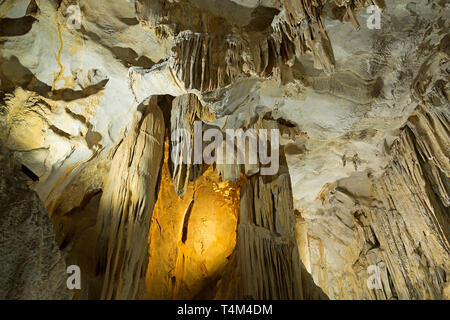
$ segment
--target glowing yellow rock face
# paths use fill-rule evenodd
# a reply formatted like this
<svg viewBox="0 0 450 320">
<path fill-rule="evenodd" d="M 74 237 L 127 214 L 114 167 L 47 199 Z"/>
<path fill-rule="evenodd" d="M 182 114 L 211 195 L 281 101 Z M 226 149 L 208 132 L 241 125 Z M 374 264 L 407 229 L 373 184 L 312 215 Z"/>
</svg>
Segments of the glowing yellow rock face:
<svg viewBox="0 0 450 320">
<path fill-rule="evenodd" d="M 189 299 L 197 297 L 207 297 L 209 288 L 213 288 L 221 274 L 236 244 L 236 231 L 239 208 L 239 183 L 221 182 L 219 176 L 211 167 L 207 169 L 201 178 L 190 184 L 183 199 L 177 197 L 169 172 L 167 158 L 168 153 L 166 148 L 166 158 L 163 166 L 161 186 L 157 203 L 154 210 L 149 239 L 150 245 L 149 252 L 150 256 L 146 279 L 147 292 L 146 297 L 150 299 Z"/>
</svg>

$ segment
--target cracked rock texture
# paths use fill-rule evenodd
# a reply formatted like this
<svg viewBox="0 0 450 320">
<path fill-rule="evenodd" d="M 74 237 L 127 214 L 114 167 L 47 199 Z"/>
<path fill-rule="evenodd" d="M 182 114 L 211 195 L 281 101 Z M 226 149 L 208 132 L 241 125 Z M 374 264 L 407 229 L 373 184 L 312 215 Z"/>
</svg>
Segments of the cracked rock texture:
<svg viewBox="0 0 450 320">
<path fill-rule="evenodd" d="M 0 144 L 2 148 L 2 202 L 0 266 L 26 268 L 0 277 L 4 298 L 66 298 L 64 264 L 80 266 L 82 287 L 72 292 L 75 299 L 243 298 L 252 299 L 450 299 L 449 268 L 450 147 L 449 143 L 450 3 L 445 0 L 120 0 L 0 0 Z M 271 146 L 278 147 L 279 171 L 267 177 L 263 174 L 265 166 L 261 163 L 227 164 L 189 164 L 171 161 L 173 151 L 192 156 L 195 150 L 179 150 L 170 133 L 180 128 L 195 133 L 195 121 L 202 122 L 202 133 L 214 128 L 224 135 L 227 129 L 279 129 L 280 142 L 270 136 Z M 380 29 L 369 29 L 369 5 L 381 8 Z M 370 289 L 368 285 L 373 268 L 379 271 L 379 287 Z M 7 241 L 23 245 L 20 250 L 12 252 Z M 28 227 L 29 217 L 36 217 L 38 223 Z M 78 19 L 73 6 L 81 12 Z"/>
</svg>

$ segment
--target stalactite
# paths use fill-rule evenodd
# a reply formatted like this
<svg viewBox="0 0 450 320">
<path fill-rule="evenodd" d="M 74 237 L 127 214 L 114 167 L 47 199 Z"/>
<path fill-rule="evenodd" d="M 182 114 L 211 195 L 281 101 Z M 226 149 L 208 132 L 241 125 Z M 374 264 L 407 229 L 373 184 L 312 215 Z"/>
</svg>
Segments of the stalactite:
<svg viewBox="0 0 450 320">
<path fill-rule="evenodd" d="M 355 15 L 362 9 L 366 7 L 374 5 L 378 6 L 378 8 L 382 9 L 386 7 L 384 0 L 334 0 L 334 2 L 339 8 L 343 8 L 345 10 L 336 16 L 342 21 L 347 22 L 351 22 L 355 29 L 359 29 L 360 25 Z"/>
<path fill-rule="evenodd" d="M 331 44 L 325 29 L 321 10 L 322 12 L 324 1 L 287 0 L 283 0 L 283 3 L 285 11 L 277 17 L 272 24 L 274 31 L 271 36 L 276 40 L 277 48 L 277 55 L 284 57 L 283 62 L 292 64 L 295 57 L 299 57 L 307 52 L 311 53 L 313 57 L 315 68 L 322 69 L 330 74 L 334 67 L 334 56 Z"/>
<path fill-rule="evenodd" d="M 450 46 L 448 1 L 404 1 L 388 3 L 383 0 L 161 0 L 107 1 L 1 0 L 0 11 L 0 298 L 156 299 L 450 299 L 450 123 Z M 68 293 L 66 266 L 77 265 L 81 272 L 81 288 Z M 187 146 L 172 137 L 180 130 Z"/>
<path fill-rule="evenodd" d="M 51 299 L 72 299 L 72 292 L 66 288 L 66 264 L 55 240 L 55 234 L 52 223 L 42 201 L 35 192 L 28 187 L 33 182 L 20 170 L 21 166 L 12 155 L 9 150 L 0 144 L 0 277 L 0 299 L 14 300 Z"/>
<path fill-rule="evenodd" d="M 323 206 L 316 216 L 329 216 L 325 226 L 318 219 L 312 222 L 308 232 L 312 271 L 318 283 L 331 298 L 382 299 L 449 299 L 448 271 L 450 267 L 449 177 L 450 136 L 449 123 L 450 117 L 448 95 L 449 87 L 447 67 L 450 60 L 447 53 L 442 51 L 431 55 L 420 68 L 411 89 L 417 107 L 404 126 L 399 136 L 390 149 L 392 159 L 383 175 L 378 178 L 369 174 L 343 179 L 332 185 L 320 196 Z M 367 286 L 369 265 L 379 268 L 380 286 L 373 290 Z M 340 219 L 332 231 L 328 226 L 332 216 Z M 335 254 L 341 250 L 345 252 L 344 262 Z M 334 265 L 345 263 L 337 272 Z"/>
<path fill-rule="evenodd" d="M 159 178 L 163 154 L 163 144 L 165 131 L 163 115 L 154 97 L 148 105 L 142 105 L 143 110 L 137 113 L 129 133 L 116 152 L 114 156 L 109 174 L 104 187 L 104 191 L 100 202 L 98 224 L 98 238 L 95 258 L 97 262 L 96 278 L 92 280 L 97 284 L 90 293 L 90 298 L 113 299 L 133 299 L 142 297 L 144 290 L 146 269 L 148 258 L 148 244 L 147 240 L 153 210 L 158 192 Z"/>
<path fill-rule="evenodd" d="M 450 170 L 448 159 L 448 150 L 442 148 L 442 142 L 449 141 L 448 128 L 448 112 L 445 119 L 439 119 L 440 115 L 428 110 L 419 109 L 416 116 L 411 117 L 404 131 L 394 146 L 394 159 L 385 174 L 378 183 L 374 184 L 375 197 L 381 200 L 382 205 L 365 209 L 367 217 L 363 224 L 371 227 L 381 250 L 378 254 L 379 260 L 375 262 L 386 266 L 390 279 L 383 278 L 384 297 L 377 294 L 378 298 L 421 299 L 440 299 L 445 298 L 444 290 L 450 264 L 448 257 L 450 251 L 449 238 L 450 223 L 448 214 L 449 198 L 448 174 Z M 439 154 L 447 153 L 446 161 L 439 163 Z M 434 151 L 437 158 L 426 156 L 430 150 Z"/>
<path fill-rule="evenodd" d="M 187 138 L 189 141 L 171 141 L 170 153 L 175 152 L 178 156 L 178 163 L 169 162 L 169 166 L 177 195 L 183 197 L 190 181 L 195 181 L 203 174 L 203 163 L 195 164 L 194 161 L 194 138 L 195 134 L 194 129 L 194 121 L 215 121 L 215 116 L 209 110 L 207 106 L 203 106 L 194 94 L 187 94 L 174 99 L 171 114 L 171 132 L 173 133 L 179 130 L 185 130 L 189 133 L 190 137 L 178 137 L 181 139 Z M 185 151 L 183 143 L 187 143 L 191 146 Z M 184 163 L 184 156 L 190 159 L 189 163 Z M 196 133 L 202 135 L 202 132 Z M 203 153 L 203 150 L 198 151 Z M 186 151 L 190 154 L 185 154 Z"/>
</svg>

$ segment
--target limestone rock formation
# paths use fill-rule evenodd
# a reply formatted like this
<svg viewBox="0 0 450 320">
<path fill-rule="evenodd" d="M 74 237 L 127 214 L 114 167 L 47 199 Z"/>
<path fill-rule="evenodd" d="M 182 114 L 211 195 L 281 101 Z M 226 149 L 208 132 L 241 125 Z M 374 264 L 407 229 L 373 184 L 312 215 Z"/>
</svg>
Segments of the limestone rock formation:
<svg viewBox="0 0 450 320">
<path fill-rule="evenodd" d="M 450 13 L 448 1 L 368 0 L 5 0 L 0 2 L 0 200 L 0 298 L 16 299 L 282 299 L 449 299 L 450 116 L 449 101 L 450 83 Z M 66 291 L 64 265 L 77 265 L 81 271 L 81 289 Z"/>
<path fill-rule="evenodd" d="M 448 179 L 449 165 L 449 135 L 448 82 L 444 83 L 439 75 L 448 64 L 448 54 L 438 53 L 427 60 L 416 79 L 413 88 L 413 94 L 421 103 L 408 120 L 397 139 L 391 147 L 391 159 L 382 177 L 376 177 L 369 171 L 354 174 L 327 186 L 319 196 L 324 206 L 312 220 L 307 232 L 311 270 L 331 297 L 341 298 L 416 299 L 448 299 L 449 241 Z M 360 278 L 367 278 L 366 270 L 370 264 L 380 266 L 382 287 L 375 291 L 360 285 Z M 330 229 L 329 219 L 336 221 L 333 225 L 336 229 Z M 430 70 L 433 66 L 437 68 L 430 75 Z"/>
<path fill-rule="evenodd" d="M 200 299 L 213 298 L 217 281 L 220 280 L 236 245 L 236 230 L 239 213 L 239 184 L 227 181 L 223 182 L 217 173 L 211 168 L 206 169 L 202 176 L 187 185 L 182 198 L 177 195 L 169 168 L 169 144 L 167 140 L 166 147 L 165 160 L 162 170 L 161 186 L 153 215 L 149 238 L 150 245 L 148 266 L 146 280 L 146 298 L 153 299 Z"/>
<path fill-rule="evenodd" d="M 0 286 L 0 299 L 28 300 L 33 299 L 71 299 L 72 293 L 66 288 L 66 265 L 55 241 L 55 233 L 50 219 L 41 200 L 36 193 L 29 188 L 28 183 L 32 180 L 22 171 L 23 167 L 13 159 L 8 151 L 1 147 L 0 152 Z"/>
<path fill-rule="evenodd" d="M 156 103 L 156 98 L 141 106 L 143 110 L 137 113 L 127 138 L 120 144 L 113 158 L 109 174 L 105 180 L 102 197 L 99 204 L 97 225 L 98 236 L 95 254 L 96 264 L 94 274 L 97 279 L 93 280 L 94 285 L 88 294 L 94 298 L 111 299 L 133 299 L 142 295 L 148 258 L 148 245 L 147 241 L 153 209 L 157 198 L 163 152 L 164 136 L 165 130 L 162 112 Z M 94 286 L 99 281 L 99 287 Z"/>
<path fill-rule="evenodd" d="M 323 299 L 327 297 L 313 282 L 300 260 L 295 235 L 295 227 L 289 176 L 286 169 L 271 180 L 261 176 L 254 176 L 245 182 L 240 190 L 240 210 L 236 248 L 224 277 L 218 287 L 217 299 L 248 299 L 252 300 L 275 299 Z"/>
</svg>

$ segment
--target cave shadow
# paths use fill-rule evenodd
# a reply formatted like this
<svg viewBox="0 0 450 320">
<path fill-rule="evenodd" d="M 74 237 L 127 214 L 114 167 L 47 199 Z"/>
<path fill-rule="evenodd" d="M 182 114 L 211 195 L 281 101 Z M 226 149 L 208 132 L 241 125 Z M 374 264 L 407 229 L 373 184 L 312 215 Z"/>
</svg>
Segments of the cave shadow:
<svg viewBox="0 0 450 320">
<path fill-rule="evenodd" d="M 50 86 L 36 78 L 34 74 L 29 69 L 22 65 L 18 58 L 15 56 L 11 56 L 10 58 L 2 61 L 0 58 L 0 77 L 2 80 L 2 88 L 4 92 L 9 92 L 19 87 L 35 92 L 43 97 L 53 100 L 68 102 L 89 97 L 89 96 L 94 95 L 105 89 L 107 82 L 108 84 L 109 79 L 105 79 L 95 84 L 89 86 L 81 90 L 74 90 L 69 88 L 54 90 Z"/>
</svg>

